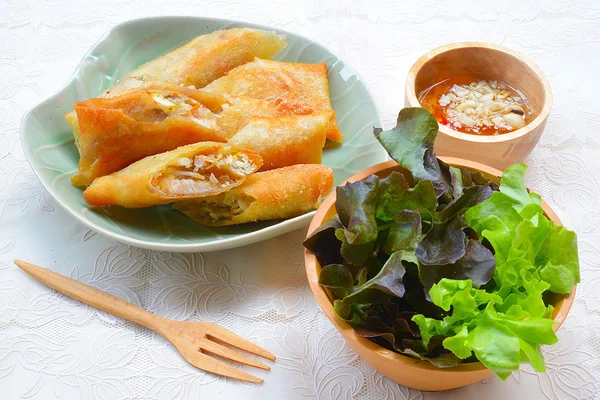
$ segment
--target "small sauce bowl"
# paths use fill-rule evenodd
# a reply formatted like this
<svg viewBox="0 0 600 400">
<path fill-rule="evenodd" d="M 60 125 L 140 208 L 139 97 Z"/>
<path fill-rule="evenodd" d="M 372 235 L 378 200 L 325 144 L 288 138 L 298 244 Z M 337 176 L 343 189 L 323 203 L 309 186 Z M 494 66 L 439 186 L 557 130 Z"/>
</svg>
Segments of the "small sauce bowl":
<svg viewBox="0 0 600 400">
<path fill-rule="evenodd" d="M 523 93 L 529 104 L 533 113 L 528 124 L 521 128 L 508 133 L 491 136 L 478 135 L 465 133 L 454 130 L 447 126 L 440 125 L 434 149 L 436 155 L 455 157 L 476 161 L 502 170 L 513 163 L 522 162 L 533 149 L 541 136 L 552 106 L 552 93 L 550 83 L 544 74 L 533 62 L 513 51 L 497 45 L 478 42 L 461 42 L 446 45 L 435 49 L 420 57 L 409 71 L 406 83 L 405 106 L 410 107 L 421 107 L 418 99 L 419 93 L 437 83 L 454 77 L 469 75 L 475 80 L 484 79 L 502 81 Z"/>
</svg>

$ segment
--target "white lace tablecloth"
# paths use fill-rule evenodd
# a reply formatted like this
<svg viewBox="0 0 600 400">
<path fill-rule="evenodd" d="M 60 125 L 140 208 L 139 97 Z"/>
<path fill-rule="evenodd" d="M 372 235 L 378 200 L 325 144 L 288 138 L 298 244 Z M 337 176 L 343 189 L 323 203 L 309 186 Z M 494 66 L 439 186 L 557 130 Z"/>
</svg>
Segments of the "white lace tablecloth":
<svg viewBox="0 0 600 400">
<path fill-rule="evenodd" d="M 268 0 L 254 3 L 244 0 L 210 1 L 168 0 L 0 0 L 0 399 L 215 399 L 310 399 L 480 399 L 571 399 L 600 398 L 600 41 L 600 3 L 596 0 L 434 1 L 409 0 L 367 1 Z M 449 392 L 423 393 L 395 384 L 363 362 L 344 342 L 317 306 L 305 278 L 302 244 L 306 229 L 233 251 L 198 254 L 171 254 L 138 249 L 115 243 L 78 224 L 48 196 L 28 165 L 19 143 L 19 123 L 24 112 L 58 90 L 66 81 L 85 52 L 108 29 L 126 19 L 173 14 L 237 19 L 285 28 L 321 42 L 353 64 L 370 87 L 389 127 L 403 103 L 404 79 L 411 64 L 427 50 L 452 41 L 479 40 L 505 45 L 529 56 L 546 72 L 554 88 L 554 107 L 541 142 L 529 158 L 528 184 L 543 195 L 569 227 L 579 234 L 582 279 L 572 311 L 559 333 L 560 343 L 544 349 L 548 371 L 538 375 L 526 366 L 503 383 L 494 378 Z M 220 378 L 191 368 L 160 336 L 59 295 L 30 279 L 11 263 L 14 258 L 24 258 L 105 290 L 168 318 L 214 321 L 266 347 L 279 357 L 270 373 L 257 372 L 267 380 L 260 386 Z"/>
</svg>

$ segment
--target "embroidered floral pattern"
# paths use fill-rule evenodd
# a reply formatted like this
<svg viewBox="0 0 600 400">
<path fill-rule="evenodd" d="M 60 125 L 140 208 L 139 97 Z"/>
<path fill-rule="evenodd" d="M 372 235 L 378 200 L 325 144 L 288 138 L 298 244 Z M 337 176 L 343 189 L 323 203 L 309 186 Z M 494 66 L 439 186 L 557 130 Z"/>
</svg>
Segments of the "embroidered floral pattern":
<svg viewBox="0 0 600 400">
<path fill-rule="evenodd" d="M 507 398 L 588 399 L 600 397 L 600 260 L 600 119 L 597 72 L 600 55 L 600 3 L 593 0 L 522 1 L 510 0 L 495 4 L 482 0 L 468 2 L 405 0 L 326 2 L 314 0 L 281 0 L 256 2 L 212 0 L 202 2 L 143 0 L 104 0 L 100 6 L 94 0 L 0 0 L 0 232 L 0 399 L 196 399 L 200 398 L 387 399 L 396 400 L 474 398 L 503 399 Z M 526 365 L 504 383 L 493 377 L 468 387 L 445 393 L 424 393 L 398 385 L 370 367 L 352 351 L 318 308 L 305 277 L 302 245 L 305 229 L 244 248 L 207 254 L 178 254 L 141 250 L 117 244 L 79 225 L 47 195 L 27 163 L 19 142 L 19 124 L 24 112 L 60 87 L 86 52 L 106 30 L 127 19 L 174 14 L 245 20 L 280 27 L 316 39 L 353 64 L 372 90 L 386 123 L 392 124 L 403 101 L 404 76 L 412 63 L 425 51 L 453 41 L 478 40 L 499 43 L 526 54 L 544 69 L 553 87 L 554 106 L 541 141 L 529 158 L 528 184 L 543 195 L 567 225 L 578 232 L 582 277 L 570 316 L 559 332 L 560 343 L 543 347 L 548 371 L 537 375 Z M 263 385 L 240 383 L 199 371 L 186 363 L 168 342 L 144 329 L 88 307 L 45 288 L 11 265 L 14 258 L 29 259 L 169 318 L 214 321 L 269 349 L 279 357 L 269 372 L 242 367 L 266 379 Z"/>
</svg>

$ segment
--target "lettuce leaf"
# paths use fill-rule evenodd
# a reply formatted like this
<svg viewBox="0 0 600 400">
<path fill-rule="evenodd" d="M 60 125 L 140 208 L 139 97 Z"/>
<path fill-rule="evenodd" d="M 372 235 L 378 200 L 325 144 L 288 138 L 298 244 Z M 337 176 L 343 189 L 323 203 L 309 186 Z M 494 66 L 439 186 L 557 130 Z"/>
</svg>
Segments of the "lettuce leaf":
<svg viewBox="0 0 600 400">
<path fill-rule="evenodd" d="M 451 184 L 453 192 L 453 197 L 456 198 L 462 196 L 463 192 L 464 185 L 463 180 L 463 174 L 461 169 L 453 166 L 449 166 L 449 171 L 451 179 Z"/>
<path fill-rule="evenodd" d="M 543 280 L 549 284 L 551 292 L 560 293 L 570 293 L 574 285 L 580 281 L 579 263 L 578 259 L 577 240 L 575 233 L 566 229 L 563 227 L 552 224 L 550 232 L 536 256 L 536 264 L 541 266 L 539 272 Z"/>
<path fill-rule="evenodd" d="M 342 263 L 342 257 L 340 253 L 341 247 L 341 242 L 336 238 L 335 234 L 336 230 L 342 227 L 341 223 L 337 215 L 325 222 L 312 233 L 303 243 L 306 249 L 314 253 L 321 265 L 336 264 Z"/>
<path fill-rule="evenodd" d="M 377 203 L 377 189 L 378 179 L 376 175 L 372 175 L 363 180 L 355 182 L 350 182 L 336 188 L 336 209 L 340 222 L 344 228 L 343 233 L 348 244 L 365 244 L 374 241 L 377 237 L 377 225 L 375 219 L 375 214 Z"/>
<path fill-rule="evenodd" d="M 395 251 L 388 259 L 377 275 L 360 286 L 350 294 L 343 298 L 344 303 L 348 304 L 383 303 L 388 303 L 391 296 L 399 297 L 403 297 L 405 292 L 405 288 L 402 280 L 406 270 L 401 262 L 410 259 L 410 253 L 401 251 Z"/>
<path fill-rule="evenodd" d="M 570 293 L 574 285 L 580 281 L 577 242 L 575 233 L 555 224 L 543 215 L 540 196 L 534 193 L 528 193 L 523 179 L 527 168 L 524 164 L 516 164 L 506 169 L 502 177 L 499 192 L 495 192 L 489 199 L 467 210 L 465 217 L 467 224 L 475 230 L 480 239 L 485 239 L 490 242 L 495 252 L 496 264 L 496 275 L 495 279 L 506 297 L 511 294 L 519 296 L 518 290 L 524 286 L 522 271 L 534 272 L 531 279 L 539 279 L 549 285 L 549 290 L 558 293 Z"/>
<path fill-rule="evenodd" d="M 467 188 L 463 191 L 461 196 L 455 199 L 448 204 L 440 211 L 432 213 L 433 224 L 417 248 L 416 253 L 420 263 L 426 265 L 444 265 L 456 263 L 466 255 L 467 238 L 465 231 L 466 224 L 462 216 L 466 209 L 480 203 L 488 198 L 492 195 L 491 187 L 480 185 Z M 424 285 L 428 288 L 430 285 Z"/>
<path fill-rule="evenodd" d="M 343 301 L 348 304 L 367 303 L 380 303 L 382 298 L 381 293 L 400 298 L 404 296 L 405 290 L 403 279 L 406 272 L 403 262 L 417 263 L 415 250 L 421 238 L 421 221 L 420 214 L 416 211 L 404 210 L 398 213 L 388 235 L 384 250 L 390 253 L 390 256 L 376 276 L 366 282 L 344 298 Z"/>
<path fill-rule="evenodd" d="M 502 177 L 499 191 L 514 201 L 513 207 L 520 213 L 527 205 L 533 204 L 539 206 L 541 203 L 541 197 L 537 194 L 528 192 L 524 182 L 524 175 L 527 169 L 526 164 L 518 163 L 511 166 L 505 170 Z"/>
<path fill-rule="evenodd" d="M 514 306 L 505 313 L 497 312 L 494 305 L 503 301 L 499 295 L 472 288 L 470 280 L 460 280 L 442 279 L 439 284 L 434 285 L 430 292 L 433 302 L 447 311 L 452 310 L 452 314 L 440 320 L 417 315 L 411 319 L 419 326 L 425 346 L 433 336 L 443 335 L 447 336 L 443 343 L 444 347 L 463 360 L 473 355 L 503 380 L 519 367 L 520 361 L 529 362 L 540 372 L 546 370 L 542 354 L 539 349 L 539 344 L 553 344 L 558 340 L 552 329 L 553 321 L 548 318 L 533 317 L 519 306 Z M 482 304 L 486 304 L 485 310 L 479 310 Z"/>
<path fill-rule="evenodd" d="M 390 255 L 395 252 L 402 250 L 413 253 L 422 239 L 421 219 L 420 214 L 416 211 L 404 210 L 397 213 L 395 219 L 391 225 L 383 247 L 383 251 Z M 416 258 L 412 257 L 410 261 L 416 263 Z"/>
<path fill-rule="evenodd" d="M 572 232 L 555 224 L 544 216 L 540 196 L 527 190 L 524 181 L 526 165 L 516 164 L 506 169 L 498 186 L 480 173 L 447 165 L 432 154 L 438 122 L 424 109 L 404 109 L 399 114 L 396 128 L 386 131 L 376 128 L 374 133 L 393 159 L 411 174 L 394 172 L 385 177 L 372 176 L 337 188 L 336 216 L 323 224 L 304 243 L 306 248 L 314 252 L 322 266 L 319 283 L 333 292 L 335 313 L 355 328 L 359 334 L 391 350 L 430 362 L 441 368 L 478 360 L 504 380 L 523 362 L 529 362 L 538 372 L 546 369 L 540 345 L 556 343 L 551 316 L 554 308 L 544 300 L 556 294 L 569 293 L 580 279 L 576 235 Z"/>
<path fill-rule="evenodd" d="M 496 262 L 493 253 L 479 242 L 470 238 L 467 243 L 464 256 L 451 265 L 419 265 L 419 277 L 427 293 L 434 284 L 439 282 L 444 278 L 448 278 L 466 280 L 471 280 L 473 287 L 478 288 L 488 283 L 492 278 L 494 274 Z"/>
<path fill-rule="evenodd" d="M 496 265 L 494 276 L 495 289 L 490 292 L 474 288 L 470 280 L 442 279 L 431 287 L 429 294 L 434 304 L 452 313 L 440 320 L 417 315 L 412 319 L 419 326 L 424 343 L 435 335 L 448 335 L 443 343 L 444 347 L 463 359 L 473 355 L 503 380 L 519 367 L 520 362 L 529 362 L 537 371 L 545 371 L 545 365 L 539 345 L 556 343 L 557 339 L 552 329 L 553 321 L 549 318 L 553 308 L 544 304 L 542 295 L 548 290 L 558 293 L 569 293 L 579 280 L 579 273 L 576 237 L 574 233 L 554 224 L 543 215 L 540 196 L 527 191 L 524 183 L 525 165 L 517 164 L 505 169 L 498 191 L 486 200 L 468 209 L 465 214 L 465 220 L 481 240 L 487 240 L 493 248 Z M 430 278 L 426 266 L 420 266 L 420 273 L 426 282 Z"/>
<path fill-rule="evenodd" d="M 402 166 L 410 171 L 416 183 L 422 180 L 429 180 L 433 185 L 438 198 L 451 189 L 449 177 L 443 175 L 438 161 L 433 152 L 433 146 L 438 130 L 438 124 L 434 116 L 423 108 L 404 108 L 399 113 L 396 127 L 386 131 L 376 128 L 373 133 L 391 157 Z"/>
<path fill-rule="evenodd" d="M 376 215 L 377 219 L 383 223 L 389 223 L 394 219 L 397 213 L 403 210 L 428 210 L 432 212 L 437 208 L 437 200 L 433 186 L 431 182 L 426 180 L 418 182 L 414 188 L 410 188 L 403 175 L 397 172 L 393 172 L 387 177 L 379 179 L 378 190 L 378 197 Z"/>
<path fill-rule="evenodd" d="M 466 224 L 462 218 L 457 216 L 442 223 L 434 223 L 416 249 L 416 253 L 419 263 L 427 265 L 445 265 L 455 263 L 465 255 L 466 251 L 466 235 L 464 231 Z"/>
<path fill-rule="evenodd" d="M 448 350 L 443 347 L 444 336 L 436 336 L 430 339 L 426 347 L 418 338 L 419 328 L 410 318 L 416 314 L 412 312 L 401 311 L 398 305 L 391 303 L 387 305 L 376 305 L 365 313 L 366 318 L 356 327 L 357 334 L 370 339 L 389 349 L 427 361 L 440 368 L 452 367 L 459 364 L 461 360 Z"/>
<path fill-rule="evenodd" d="M 319 277 L 319 283 L 330 290 L 339 298 L 343 298 L 352 292 L 352 289 L 354 285 L 354 278 L 348 268 L 340 264 L 331 264 L 323 267 Z"/>
<path fill-rule="evenodd" d="M 378 230 L 375 215 L 377 204 L 377 191 L 379 179 L 376 175 L 372 175 L 361 181 L 350 182 L 336 188 L 336 201 L 335 206 L 341 226 L 335 230 L 335 237 L 341 242 L 340 255 L 348 262 L 358 265 L 362 265 L 372 256 L 375 249 Z"/>
</svg>

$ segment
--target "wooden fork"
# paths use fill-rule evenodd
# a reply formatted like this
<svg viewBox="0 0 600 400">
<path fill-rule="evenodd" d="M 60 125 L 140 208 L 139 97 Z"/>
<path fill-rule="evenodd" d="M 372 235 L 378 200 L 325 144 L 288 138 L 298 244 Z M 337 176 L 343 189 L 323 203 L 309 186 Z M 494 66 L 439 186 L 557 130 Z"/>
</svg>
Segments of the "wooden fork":
<svg viewBox="0 0 600 400">
<path fill-rule="evenodd" d="M 229 345 L 275 362 L 276 357 L 271 353 L 247 340 L 213 323 L 177 321 L 164 318 L 144 310 L 119 298 L 97 289 L 44 268 L 19 260 L 13 260 L 16 265 L 36 279 L 51 288 L 81 302 L 136 323 L 154 331 L 158 333 L 171 342 L 188 362 L 199 369 L 223 376 L 261 384 L 264 380 L 254 376 L 217 360 L 206 354 L 215 355 L 224 359 L 270 371 L 270 367 L 236 351 L 224 345 Z"/>
</svg>

